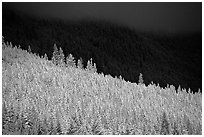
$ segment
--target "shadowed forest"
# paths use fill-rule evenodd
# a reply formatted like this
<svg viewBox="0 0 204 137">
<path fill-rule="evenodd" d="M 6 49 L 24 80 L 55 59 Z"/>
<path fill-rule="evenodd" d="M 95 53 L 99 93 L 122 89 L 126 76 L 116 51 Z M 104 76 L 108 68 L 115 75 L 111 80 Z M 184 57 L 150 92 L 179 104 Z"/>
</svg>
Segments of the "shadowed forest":
<svg viewBox="0 0 204 137">
<path fill-rule="evenodd" d="M 152 82 L 159 83 L 160 87 L 164 87 L 168 84 L 173 85 L 176 87 L 180 86 L 187 89 L 189 88 L 195 92 L 202 88 L 202 33 L 171 35 L 137 31 L 126 26 L 103 20 L 86 19 L 75 21 L 66 21 L 51 19 L 39 19 L 20 13 L 15 12 L 10 9 L 3 9 L 2 16 L 2 34 L 6 41 L 12 41 L 14 45 L 20 45 L 22 49 L 28 49 L 29 44 L 32 52 L 40 55 L 41 56 L 46 53 L 49 59 L 51 59 L 53 51 L 53 45 L 55 44 L 63 49 L 65 56 L 71 53 L 75 58 L 75 60 L 82 58 L 85 67 L 86 62 L 92 57 L 94 63 L 96 63 L 97 71 L 112 75 L 113 77 L 121 75 L 126 81 L 137 82 L 139 74 L 142 73 L 146 85 Z"/>
</svg>

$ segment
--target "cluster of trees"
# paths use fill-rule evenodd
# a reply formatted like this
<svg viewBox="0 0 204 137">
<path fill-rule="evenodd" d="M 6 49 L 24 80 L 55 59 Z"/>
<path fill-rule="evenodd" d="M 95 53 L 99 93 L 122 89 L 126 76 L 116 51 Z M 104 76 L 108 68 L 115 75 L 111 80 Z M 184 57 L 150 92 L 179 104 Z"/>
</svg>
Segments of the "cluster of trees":
<svg viewBox="0 0 204 137">
<path fill-rule="evenodd" d="M 46 53 L 49 60 L 52 59 L 53 48 L 52 47 L 54 43 L 59 46 L 60 46 L 63 51 L 64 55 L 69 56 L 70 52 L 75 58 L 75 64 L 81 58 L 85 63 L 92 57 L 92 64 L 97 63 L 97 72 L 107 74 L 114 76 L 121 76 L 126 80 L 132 82 L 137 82 L 139 73 L 143 74 L 145 84 L 148 84 L 152 82 L 161 84 L 160 86 L 165 87 L 167 83 L 175 85 L 177 88 L 180 84 L 184 88 L 190 88 L 196 91 L 202 87 L 202 34 L 200 33 L 192 35 L 169 36 L 165 35 L 157 35 L 136 31 L 125 26 L 114 23 L 111 23 L 107 21 L 89 20 L 72 21 L 48 20 L 39 19 L 21 14 L 11 10 L 3 9 L 2 22 L 2 32 L 6 41 L 11 41 L 16 45 L 20 45 L 25 50 L 29 44 L 32 50 L 32 51 L 42 56 Z"/>
<path fill-rule="evenodd" d="M 77 64 L 75 63 L 75 59 L 72 54 L 69 54 L 65 59 L 65 56 L 61 47 L 60 46 L 59 51 L 56 45 L 55 43 L 53 49 L 54 49 L 52 59 L 53 64 L 54 64 L 61 67 L 76 67 L 82 69 L 83 69 L 83 63 L 82 58 L 81 58 L 77 60 Z M 92 58 L 89 60 L 88 61 L 86 66 L 86 70 L 94 73 L 97 72 L 96 64 L 92 62 Z M 46 55 L 45 53 L 44 58 L 47 58 L 47 54 Z M 28 51 L 32 49 L 28 48 Z"/>
</svg>

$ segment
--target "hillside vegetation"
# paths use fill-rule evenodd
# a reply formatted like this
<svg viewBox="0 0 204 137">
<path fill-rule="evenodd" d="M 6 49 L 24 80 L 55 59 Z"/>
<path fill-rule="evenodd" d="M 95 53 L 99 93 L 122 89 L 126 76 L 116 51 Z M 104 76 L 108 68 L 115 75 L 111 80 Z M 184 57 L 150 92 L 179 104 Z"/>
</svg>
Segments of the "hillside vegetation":
<svg viewBox="0 0 204 137">
<path fill-rule="evenodd" d="M 6 45 L 3 41 L 2 46 L 2 126 L 3 134 L 59 134 L 106 134 L 171 134 L 195 134 L 202 135 L 202 95 L 200 92 L 194 93 L 181 88 L 175 89 L 173 85 L 163 88 L 153 83 L 146 86 L 143 83 L 142 75 L 140 75 L 139 84 L 126 81 L 120 76 L 119 78 L 97 73 L 94 64 L 92 67 L 91 59 L 84 70 L 82 62 L 78 60 L 78 65 L 73 64 L 70 55 L 66 64 L 61 62 L 63 53 L 62 49 L 54 51 L 52 60 L 48 60 L 46 55 L 41 57 L 33 53 L 30 49 L 27 51 L 8 43 Z M 54 49 L 57 49 L 55 44 Z"/>
<path fill-rule="evenodd" d="M 160 34 L 158 35 L 143 32 L 132 29 L 124 25 L 102 20 L 87 19 L 74 21 L 66 21 L 50 19 L 40 19 L 18 12 L 2 8 L 2 33 L 6 41 L 11 41 L 16 45 L 21 45 L 21 48 L 25 50 L 29 44 L 33 52 L 42 56 L 46 53 L 49 59 L 52 59 L 52 47 L 55 42 L 59 48 L 60 46 L 66 56 L 70 53 L 78 60 L 81 57 L 85 63 L 92 57 L 93 62 L 97 64 L 97 72 L 115 77 L 115 76 L 119 77 L 121 75 L 126 81 L 137 82 L 139 73 L 143 74 L 144 81 L 146 85 L 150 84 L 153 81 L 160 84 L 163 88 L 167 86 L 166 83 L 173 84 L 177 89 L 179 85 L 183 88 L 190 89 L 196 93 L 200 87 L 202 93 L 202 33 L 173 35 Z"/>
</svg>

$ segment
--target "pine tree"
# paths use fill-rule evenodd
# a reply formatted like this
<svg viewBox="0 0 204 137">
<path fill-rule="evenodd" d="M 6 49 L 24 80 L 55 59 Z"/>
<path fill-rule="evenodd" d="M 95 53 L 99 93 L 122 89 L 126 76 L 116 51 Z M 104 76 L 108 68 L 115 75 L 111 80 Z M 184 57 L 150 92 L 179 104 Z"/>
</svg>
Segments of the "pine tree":
<svg viewBox="0 0 204 137">
<path fill-rule="evenodd" d="M 139 78 L 139 82 L 138 80 L 139 84 L 143 84 L 144 80 L 143 82 L 143 76 L 140 72 Z"/>
<path fill-rule="evenodd" d="M 45 58 L 43 59 L 48 60 L 47 54 L 45 52 L 44 57 Z"/>
<path fill-rule="evenodd" d="M 64 54 L 62 48 L 60 46 L 58 57 L 58 65 L 62 67 L 66 66 L 65 65 L 65 61 L 64 63 L 65 59 Z"/>
<path fill-rule="evenodd" d="M 91 59 L 87 61 L 87 63 L 86 70 L 91 71 L 92 69 L 92 57 Z"/>
<path fill-rule="evenodd" d="M 76 67 L 75 62 L 75 60 L 73 56 L 71 55 L 73 54 L 68 54 L 70 55 L 66 57 L 66 66 L 69 66 Z"/>
<path fill-rule="evenodd" d="M 97 72 L 96 63 L 94 63 L 93 66 L 93 71 L 94 73 Z"/>
<path fill-rule="evenodd" d="M 79 60 L 78 58 L 77 64 L 77 68 L 83 69 L 83 62 L 81 57 Z"/>
<path fill-rule="evenodd" d="M 31 48 L 29 44 L 28 48 L 28 52 L 31 53 Z"/>
<path fill-rule="evenodd" d="M 54 50 L 53 54 L 52 59 L 53 64 L 58 65 L 58 49 L 55 43 L 53 48 Z"/>
<path fill-rule="evenodd" d="M 13 47 L 13 45 L 11 41 L 9 45 L 11 46 L 9 47 Z M 19 44 L 19 48 L 22 48 L 20 46 Z"/>
</svg>

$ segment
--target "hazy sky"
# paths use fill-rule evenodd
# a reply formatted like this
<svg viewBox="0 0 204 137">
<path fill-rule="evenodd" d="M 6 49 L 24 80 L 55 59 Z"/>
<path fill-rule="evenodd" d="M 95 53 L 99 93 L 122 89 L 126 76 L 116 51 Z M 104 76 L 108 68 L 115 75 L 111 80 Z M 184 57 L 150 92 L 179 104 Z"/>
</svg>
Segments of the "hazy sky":
<svg viewBox="0 0 204 137">
<path fill-rule="evenodd" d="M 137 29 L 144 30 L 152 31 L 152 30 L 156 31 L 179 32 L 183 32 L 202 31 L 202 2 L 187 3 L 181 2 L 183 3 L 172 3 L 168 2 L 162 3 L 157 2 L 151 3 L 140 3 L 136 2 L 132 3 L 129 2 L 125 3 L 118 3 L 120 2 L 112 3 L 101 3 L 97 2 L 93 3 L 88 2 L 82 3 L 72 3 L 68 2 L 64 3 L 65 2 L 53 3 L 24 3 L 20 2 L 16 3 L 3 3 L 3 7 L 7 7 L 8 5 L 14 9 L 21 10 L 21 11 L 45 18 L 49 18 L 51 17 L 65 19 L 74 19 L 90 17 L 112 20 L 124 24 L 126 24 Z"/>
</svg>

